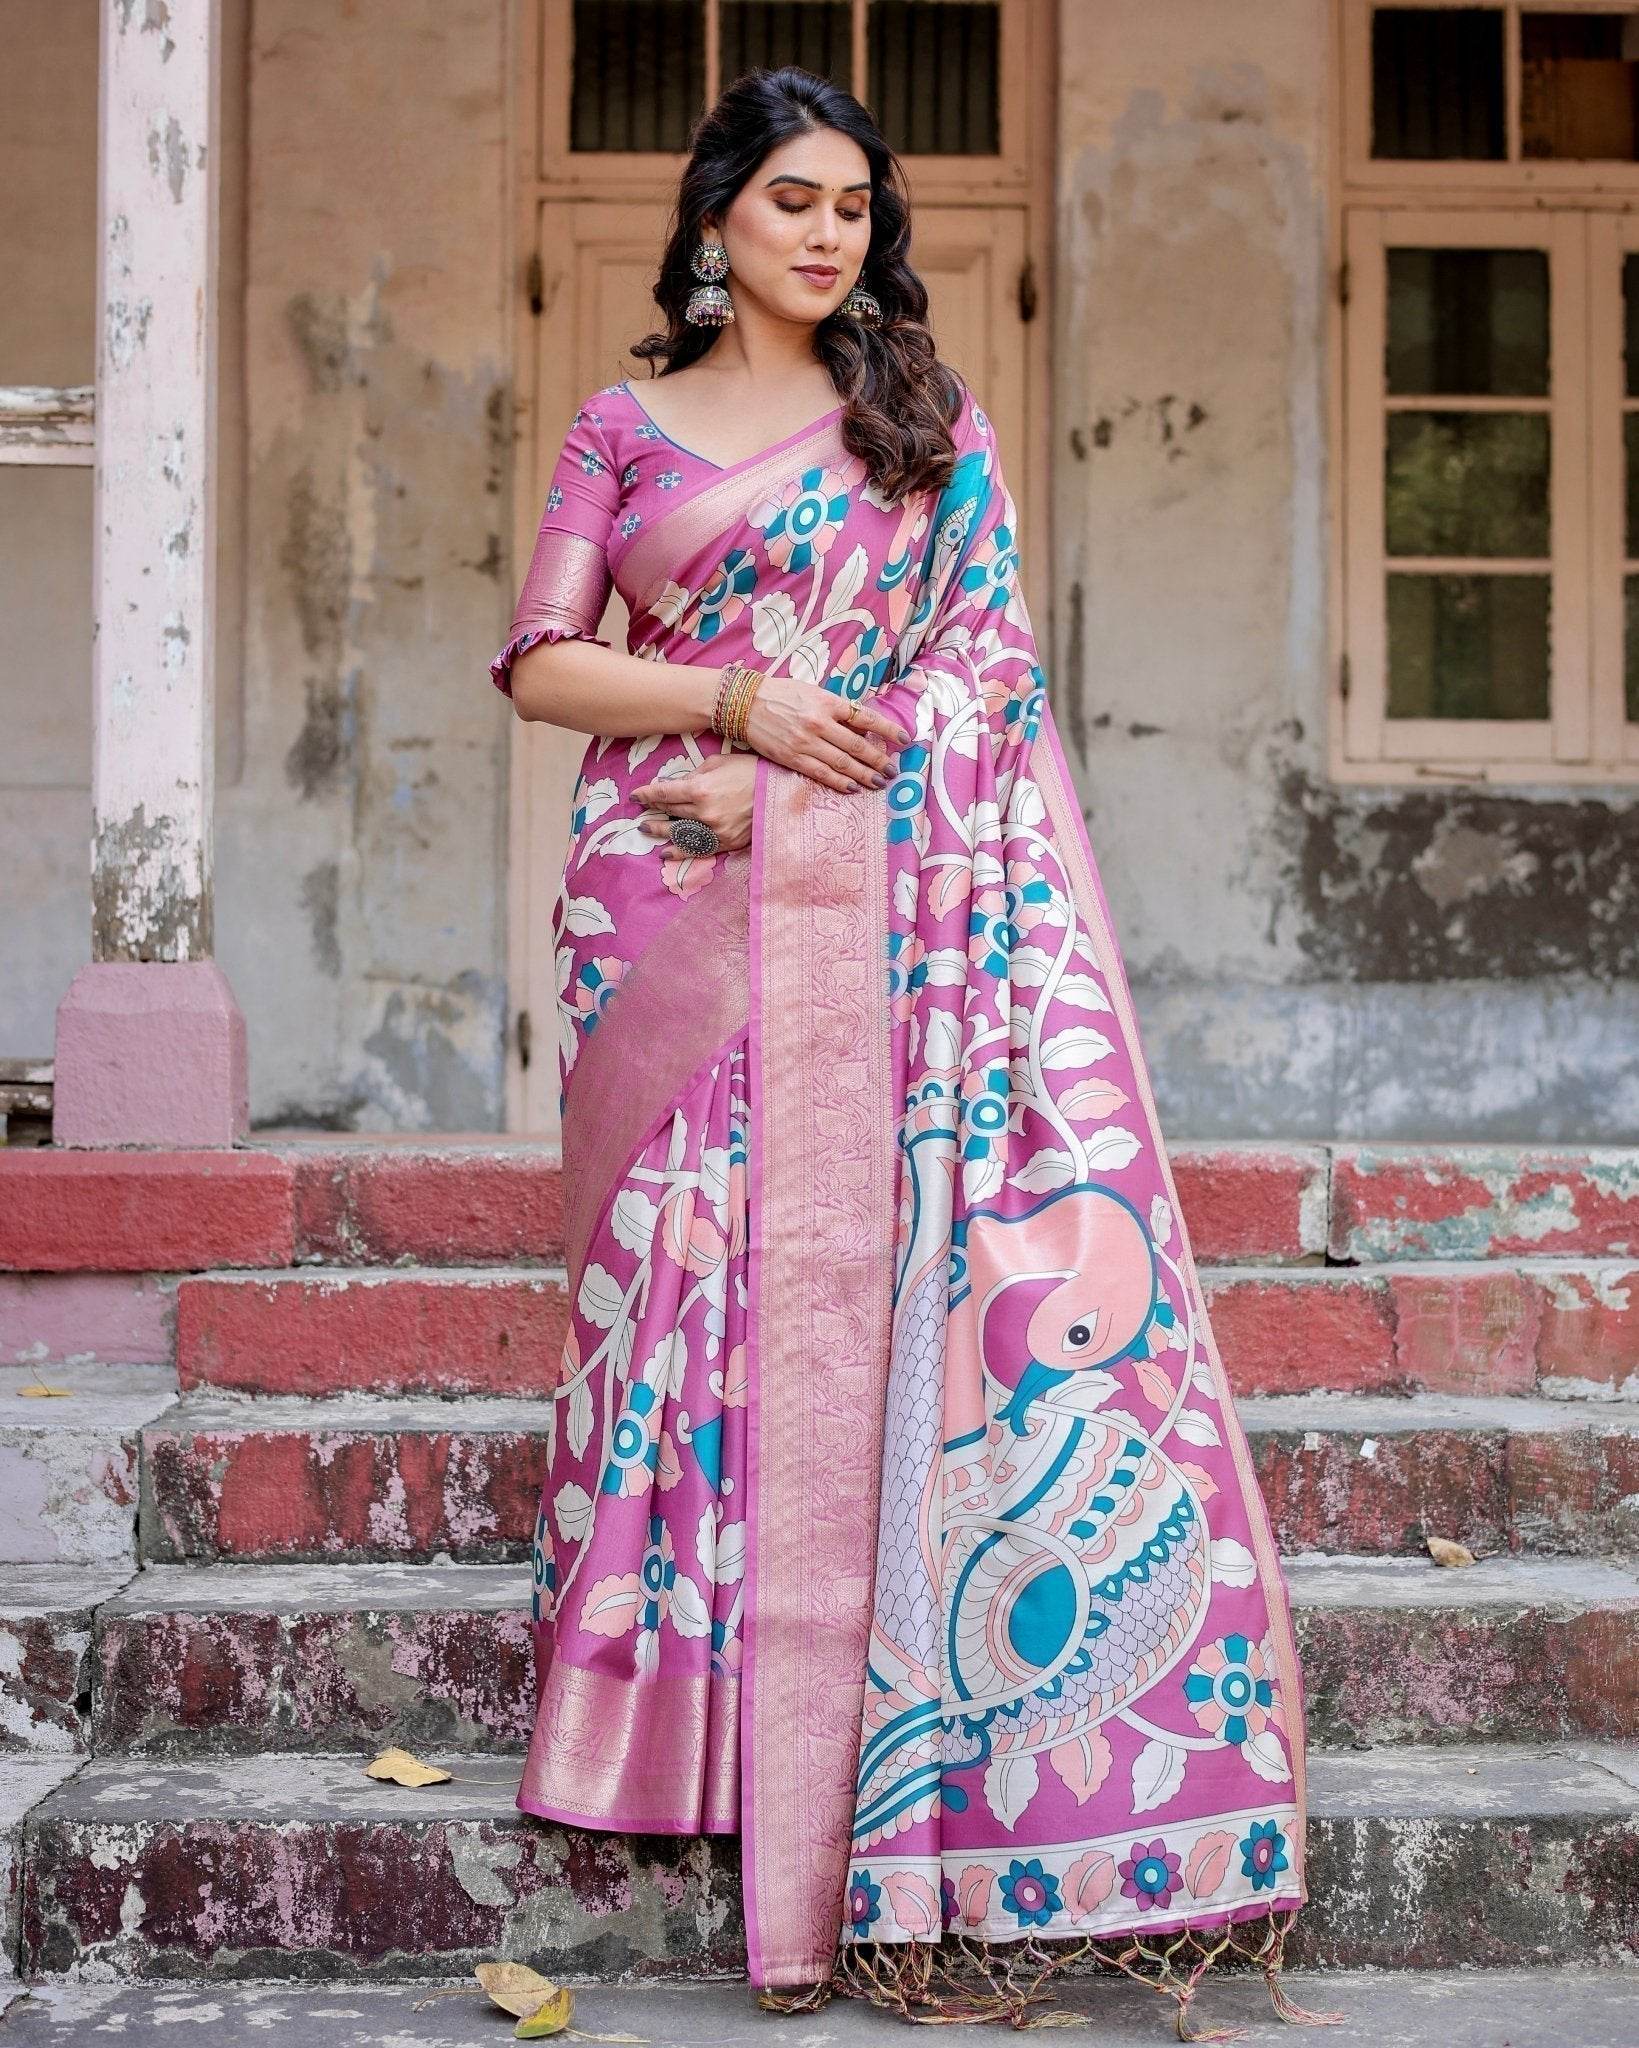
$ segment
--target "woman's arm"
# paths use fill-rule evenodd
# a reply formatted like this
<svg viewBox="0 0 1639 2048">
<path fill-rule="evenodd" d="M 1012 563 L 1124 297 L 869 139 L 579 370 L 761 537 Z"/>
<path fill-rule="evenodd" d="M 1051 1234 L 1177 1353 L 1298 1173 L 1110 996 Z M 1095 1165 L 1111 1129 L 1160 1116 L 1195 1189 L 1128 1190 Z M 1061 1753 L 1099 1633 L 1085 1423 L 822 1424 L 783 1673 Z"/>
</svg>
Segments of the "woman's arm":
<svg viewBox="0 0 1639 2048">
<path fill-rule="evenodd" d="M 512 699 L 518 716 L 597 736 L 636 737 L 656 733 L 695 733 L 709 730 L 722 673 L 721 667 L 648 661 L 589 640 L 572 638 L 537 643 L 512 660 Z M 889 749 L 907 745 L 910 735 L 898 721 L 866 704 L 856 708 L 854 725 L 846 723 L 849 707 L 838 695 L 782 677 L 765 677 L 749 710 L 745 743 L 774 762 L 840 790 L 876 787 L 891 758 Z"/>
<path fill-rule="evenodd" d="M 570 638 L 538 643 L 516 656 L 512 665 L 512 695 L 517 715 L 526 720 L 545 722 L 590 735 L 634 738 L 659 733 L 695 733 L 709 731 L 721 668 L 646 660 L 588 640 Z"/>
</svg>

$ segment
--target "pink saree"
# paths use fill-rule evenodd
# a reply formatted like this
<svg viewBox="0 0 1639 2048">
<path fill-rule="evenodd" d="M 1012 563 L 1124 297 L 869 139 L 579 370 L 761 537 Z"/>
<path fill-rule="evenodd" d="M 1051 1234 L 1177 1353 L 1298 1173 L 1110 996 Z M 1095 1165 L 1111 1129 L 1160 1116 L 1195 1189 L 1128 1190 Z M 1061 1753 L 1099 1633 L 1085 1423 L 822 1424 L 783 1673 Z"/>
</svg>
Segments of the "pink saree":
<svg viewBox="0 0 1639 2048">
<path fill-rule="evenodd" d="M 1205 1311 L 1158 1126 L 1126 981 L 1019 587 L 1014 515 L 985 413 L 965 397 L 951 484 L 895 503 L 880 497 L 841 438 L 841 407 L 753 459 L 723 469 L 668 440 L 625 384 L 588 399 L 566 441 L 497 684 L 523 645 L 595 629 L 613 579 L 629 606 L 634 654 L 717 665 L 732 657 L 885 707 L 915 736 L 886 792 L 841 794 L 761 760 L 751 849 L 666 864 L 629 791 L 719 748 L 712 734 L 590 741 L 555 921 L 571 1327 L 533 1553 L 539 1710 L 517 1803 L 554 1821 L 630 1831 L 740 1832 L 751 1978 L 767 1988 L 829 1980 L 839 1956 L 924 1990 L 935 1953 L 1058 1942 L 1146 1977 L 1180 2001 L 1239 1922 L 1275 1993 L 1282 1937 L 1305 1893 L 1303 1710 L 1284 1579 Z"/>
</svg>

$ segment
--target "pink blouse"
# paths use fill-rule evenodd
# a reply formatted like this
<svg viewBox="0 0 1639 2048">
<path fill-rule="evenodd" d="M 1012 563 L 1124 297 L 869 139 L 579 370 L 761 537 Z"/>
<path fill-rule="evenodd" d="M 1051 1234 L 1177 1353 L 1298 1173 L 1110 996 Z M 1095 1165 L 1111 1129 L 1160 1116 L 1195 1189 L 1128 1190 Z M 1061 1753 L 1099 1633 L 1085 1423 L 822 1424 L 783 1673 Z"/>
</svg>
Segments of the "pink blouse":
<svg viewBox="0 0 1639 2048">
<path fill-rule="evenodd" d="M 609 645 L 596 631 L 613 586 L 620 559 L 645 520 L 644 507 L 664 507 L 664 494 L 709 478 L 722 467 L 673 441 L 653 422 L 627 379 L 588 396 L 573 417 L 555 467 L 531 561 L 505 646 L 489 665 L 494 684 L 510 696 L 512 663 L 521 652 L 542 641 L 578 638 Z"/>
</svg>

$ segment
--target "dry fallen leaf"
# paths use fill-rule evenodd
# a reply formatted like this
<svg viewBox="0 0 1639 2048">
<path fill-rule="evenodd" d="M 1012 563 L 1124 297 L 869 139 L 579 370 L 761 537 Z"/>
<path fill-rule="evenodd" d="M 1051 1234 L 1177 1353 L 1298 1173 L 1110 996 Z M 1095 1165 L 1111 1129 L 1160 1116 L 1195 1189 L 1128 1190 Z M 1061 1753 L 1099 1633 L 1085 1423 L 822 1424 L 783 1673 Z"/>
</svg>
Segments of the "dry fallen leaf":
<svg viewBox="0 0 1639 2048">
<path fill-rule="evenodd" d="M 381 1752 L 365 1769 L 365 1774 L 377 1780 L 416 1788 L 453 1781 L 450 1771 L 428 1765 L 402 1748 L 392 1747 Z"/>
<path fill-rule="evenodd" d="M 1476 1562 L 1474 1554 L 1463 1544 L 1437 1536 L 1428 1536 L 1426 1540 L 1428 1550 L 1434 1562 L 1442 1566 L 1470 1566 Z"/>
<path fill-rule="evenodd" d="M 529 2019 L 539 2011 L 545 2002 L 559 1994 L 560 1987 L 528 1966 L 505 1961 L 479 1963 L 474 1973 L 480 1985 L 492 2003 L 519 2019 Z"/>
<path fill-rule="evenodd" d="M 566 1988 L 559 1987 L 531 2015 L 520 2019 L 514 2030 L 514 2037 L 521 2040 L 538 2040 L 560 2035 L 569 2028 L 573 2010 L 572 1993 Z"/>
<path fill-rule="evenodd" d="M 42 1382 L 37 1382 L 18 1389 L 21 1398 L 73 1398 L 72 1390 L 50 1386 Z"/>
</svg>

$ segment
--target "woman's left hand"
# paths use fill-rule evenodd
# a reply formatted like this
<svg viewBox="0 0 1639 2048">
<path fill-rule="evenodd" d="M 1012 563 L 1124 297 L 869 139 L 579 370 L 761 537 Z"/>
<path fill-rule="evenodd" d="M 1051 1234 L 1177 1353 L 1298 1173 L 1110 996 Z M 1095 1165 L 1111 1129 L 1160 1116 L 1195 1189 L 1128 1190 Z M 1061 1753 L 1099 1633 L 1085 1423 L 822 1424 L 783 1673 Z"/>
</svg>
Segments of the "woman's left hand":
<svg viewBox="0 0 1639 2048">
<path fill-rule="evenodd" d="M 702 820 L 717 833 L 720 852 L 737 850 L 750 846 L 758 755 L 750 750 L 708 755 L 699 767 L 680 774 L 663 775 L 633 790 L 633 797 L 651 813 L 640 821 L 640 829 L 661 841 L 662 859 L 680 860 L 691 857 L 669 841 L 672 817 L 690 817 Z"/>
</svg>

